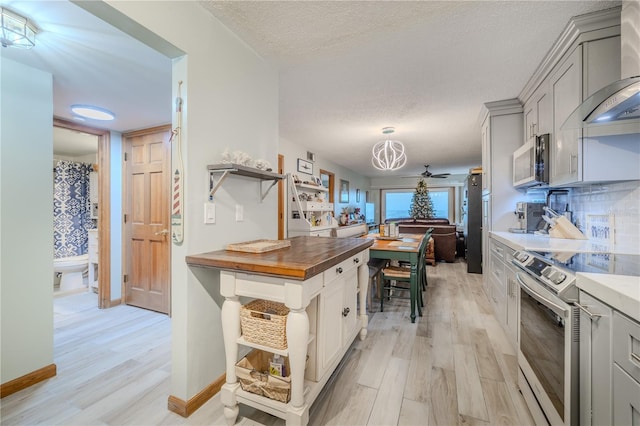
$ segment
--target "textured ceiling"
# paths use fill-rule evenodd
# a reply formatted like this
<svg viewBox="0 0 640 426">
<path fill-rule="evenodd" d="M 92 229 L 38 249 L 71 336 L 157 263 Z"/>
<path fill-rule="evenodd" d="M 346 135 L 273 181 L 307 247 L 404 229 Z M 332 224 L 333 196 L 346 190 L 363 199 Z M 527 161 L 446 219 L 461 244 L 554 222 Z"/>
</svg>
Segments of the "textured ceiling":
<svg viewBox="0 0 640 426">
<path fill-rule="evenodd" d="M 280 71 L 280 134 L 283 139 L 304 145 L 317 154 L 364 175 L 383 176 L 370 165 L 370 149 L 381 137 L 381 127 L 396 126 L 395 138 L 406 144 L 410 162 L 394 175 L 411 175 L 424 171 L 423 164 L 431 164 L 430 172 L 465 173 L 469 168 L 480 164 L 480 140 L 477 120 L 482 102 L 516 97 L 572 16 L 617 6 L 621 2 L 579 1 L 441 1 L 332 1 L 326 2 L 304 1 L 200 1 L 202 5 Z M 67 1 L 33 1 L 0 0 L 1 4 L 32 19 L 40 29 L 34 50 L 0 49 L 0 55 L 52 73 L 54 85 L 54 115 L 70 119 L 69 106 L 73 103 L 93 103 L 116 112 L 115 122 L 87 122 L 83 124 L 124 132 L 169 122 L 171 111 L 171 60 Z"/>
<path fill-rule="evenodd" d="M 424 170 L 423 165 L 430 164 L 432 173 L 463 173 L 482 162 L 478 118 L 481 106 L 485 102 L 517 97 L 525 84 L 572 16 L 617 6 L 620 2 L 576 1 L 285 1 L 201 1 L 202 5 L 265 58 L 280 70 L 280 136 L 292 142 L 303 144 L 319 155 L 364 175 L 371 176 L 416 174 Z M 405 143 L 409 161 L 405 168 L 393 173 L 376 171 L 371 165 L 371 147 L 382 138 L 381 129 L 386 126 L 395 126 L 394 138 Z"/>
</svg>

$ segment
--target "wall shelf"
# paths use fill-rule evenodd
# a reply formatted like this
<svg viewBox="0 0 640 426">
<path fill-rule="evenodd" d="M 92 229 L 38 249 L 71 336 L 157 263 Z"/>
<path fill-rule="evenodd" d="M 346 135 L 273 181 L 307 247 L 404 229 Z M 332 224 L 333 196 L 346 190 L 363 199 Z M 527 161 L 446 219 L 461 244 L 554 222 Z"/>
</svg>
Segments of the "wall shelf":
<svg viewBox="0 0 640 426">
<path fill-rule="evenodd" d="M 271 185 L 263 193 L 261 190 L 261 201 L 264 199 L 273 186 L 280 180 L 284 179 L 285 175 L 233 163 L 221 163 L 207 166 L 210 177 L 210 186 L 209 199 L 212 200 L 215 193 L 227 177 L 229 175 L 237 175 L 257 179 L 261 181 L 272 181 Z M 220 174 L 221 176 L 214 184 L 214 176 Z"/>
</svg>

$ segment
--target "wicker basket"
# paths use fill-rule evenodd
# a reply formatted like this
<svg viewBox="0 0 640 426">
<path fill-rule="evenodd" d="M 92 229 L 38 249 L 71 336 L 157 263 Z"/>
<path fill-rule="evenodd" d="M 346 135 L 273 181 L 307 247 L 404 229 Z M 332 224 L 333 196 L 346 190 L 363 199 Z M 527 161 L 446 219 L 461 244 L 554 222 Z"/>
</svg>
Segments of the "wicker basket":
<svg viewBox="0 0 640 426">
<path fill-rule="evenodd" d="M 279 349 L 287 349 L 286 328 L 286 321 L 289 310 L 284 304 L 261 299 L 257 299 L 241 307 L 240 314 L 242 334 L 244 338 L 247 342 L 258 344 Z"/>
<path fill-rule="evenodd" d="M 285 403 L 289 402 L 291 387 L 290 377 L 279 377 L 268 374 L 270 357 L 273 355 L 268 352 L 257 350 L 252 350 L 248 355 L 236 363 L 236 374 L 242 389 L 245 391 L 260 395 Z M 285 370 L 289 372 L 289 365 L 288 358 L 284 356 L 285 366 Z"/>
</svg>

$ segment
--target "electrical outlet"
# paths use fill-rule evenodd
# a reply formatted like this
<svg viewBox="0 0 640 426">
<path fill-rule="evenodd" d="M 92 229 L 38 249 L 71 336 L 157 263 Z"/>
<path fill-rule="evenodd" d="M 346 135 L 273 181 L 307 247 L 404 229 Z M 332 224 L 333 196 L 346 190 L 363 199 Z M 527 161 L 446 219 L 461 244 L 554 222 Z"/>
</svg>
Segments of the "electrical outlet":
<svg viewBox="0 0 640 426">
<path fill-rule="evenodd" d="M 204 223 L 207 224 L 214 224 L 215 222 L 215 204 L 213 203 L 205 203 L 204 206 Z"/>
<path fill-rule="evenodd" d="M 243 206 L 241 205 L 236 205 L 235 208 L 235 213 L 236 211 L 235 217 L 236 215 L 236 221 L 241 222 L 239 221 L 243 221 Z"/>
</svg>

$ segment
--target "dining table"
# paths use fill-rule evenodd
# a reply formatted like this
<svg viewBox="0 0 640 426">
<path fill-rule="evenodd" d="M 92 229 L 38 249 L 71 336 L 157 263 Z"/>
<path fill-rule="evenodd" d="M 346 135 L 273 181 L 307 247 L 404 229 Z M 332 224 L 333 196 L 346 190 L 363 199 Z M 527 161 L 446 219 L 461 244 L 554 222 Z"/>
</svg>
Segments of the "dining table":
<svg viewBox="0 0 640 426">
<path fill-rule="evenodd" d="M 376 233 L 369 233 L 360 237 L 374 240 L 373 245 L 369 249 L 370 258 L 410 262 L 410 318 L 412 323 L 415 323 L 417 297 L 419 289 L 418 269 L 419 253 L 420 244 L 425 236 L 425 234 L 410 234 L 408 233 L 400 234 L 396 237 L 386 237 Z M 382 298 L 382 293 L 378 295 Z"/>
</svg>

